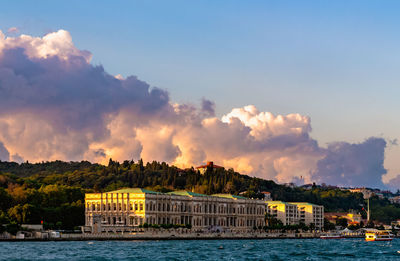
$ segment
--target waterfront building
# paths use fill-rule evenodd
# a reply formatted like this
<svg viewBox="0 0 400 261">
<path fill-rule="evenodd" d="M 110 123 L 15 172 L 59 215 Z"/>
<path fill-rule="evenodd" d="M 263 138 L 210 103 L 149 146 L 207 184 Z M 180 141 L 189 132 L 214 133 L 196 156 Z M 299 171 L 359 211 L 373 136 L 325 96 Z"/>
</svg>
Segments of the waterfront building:
<svg viewBox="0 0 400 261">
<path fill-rule="evenodd" d="M 281 221 L 285 225 L 293 225 L 303 223 L 306 225 L 314 224 L 316 229 L 322 230 L 324 223 L 324 207 L 322 206 L 309 203 L 305 202 L 294 202 L 272 201 L 264 201 L 267 206 L 267 213 Z"/>
<path fill-rule="evenodd" d="M 324 207 L 322 206 L 309 203 L 305 202 L 291 202 L 290 204 L 297 206 L 298 217 L 299 223 L 303 223 L 307 225 L 314 224 L 316 229 L 322 230 L 321 229 L 323 228 L 324 224 Z"/>
<path fill-rule="evenodd" d="M 226 194 L 205 195 L 187 191 L 175 191 L 167 193 L 161 193 L 139 188 L 129 188 L 103 193 L 89 193 L 85 195 L 85 231 L 97 233 L 107 231 L 119 232 L 120 231 L 130 231 L 134 228 L 146 223 L 150 225 L 173 224 L 189 225 L 194 229 L 200 231 L 205 231 L 209 230 L 218 231 L 244 231 L 252 230 L 254 226 L 258 227 L 264 225 L 265 206 L 264 201 Z"/>
<path fill-rule="evenodd" d="M 277 218 L 278 220 L 282 221 L 283 225 L 294 225 L 299 223 L 298 216 L 297 206 L 286 202 L 280 201 L 265 201 L 265 203 L 267 207 L 267 209 L 266 213 L 273 217 Z"/>
</svg>

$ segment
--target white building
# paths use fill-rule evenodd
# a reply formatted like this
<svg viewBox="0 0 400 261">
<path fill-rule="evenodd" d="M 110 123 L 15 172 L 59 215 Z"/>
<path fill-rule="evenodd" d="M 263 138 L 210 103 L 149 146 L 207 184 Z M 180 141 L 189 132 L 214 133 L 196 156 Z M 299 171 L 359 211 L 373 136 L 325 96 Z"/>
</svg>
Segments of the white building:
<svg viewBox="0 0 400 261">
<path fill-rule="evenodd" d="M 273 217 L 277 218 L 278 220 L 282 221 L 283 225 L 291 225 L 303 223 L 308 226 L 314 224 L 315 228 L 321 230 L 324 225 L 324 207 L 322 206 L 309 203 L 305 202 L 293 202 L 271 201 L 265 201 L 267 208 L 267 213 Z"/>
</svg>

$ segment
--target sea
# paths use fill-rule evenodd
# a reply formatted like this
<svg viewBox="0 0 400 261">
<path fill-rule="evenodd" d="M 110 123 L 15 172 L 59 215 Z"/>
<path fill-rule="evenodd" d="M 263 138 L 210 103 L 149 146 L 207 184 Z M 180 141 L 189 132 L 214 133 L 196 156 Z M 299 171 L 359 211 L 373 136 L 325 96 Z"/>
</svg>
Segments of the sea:
<svg viewBox="0 0 400 261">
<path fill-rule="evenodd" d="M 307 239 L 264 239 L 262 240 L 176 240 L 154 241 L 57 241 L 35 242 L 0 242 L 0 260 L 150 260 L 154 261 L 159 260 L 400 260 L 400 239 L 395 239 L 390 242 L 366 242 L 362 239 L 341 239 L 337 240 Z"/>
</svg>

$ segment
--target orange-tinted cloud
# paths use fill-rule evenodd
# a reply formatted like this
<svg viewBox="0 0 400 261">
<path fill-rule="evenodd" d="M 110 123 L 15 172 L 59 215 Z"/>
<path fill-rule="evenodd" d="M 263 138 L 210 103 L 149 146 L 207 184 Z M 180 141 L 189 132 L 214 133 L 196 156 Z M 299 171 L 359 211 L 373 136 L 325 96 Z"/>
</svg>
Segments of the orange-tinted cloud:
<svg viewBox="0 0 400 261">
<path fill-rule="evenodd" d="M 354 146 L 342 146 L 339 152 L 349 156 L 345 159 L 335 156 L 335 145 L 324 149 L 310 136 L 311 128 L 310 118 L 301 114 L 275 115 L 269 112 L 261 112 L 253 105 L 235 109 L 220 118 L 215 117 L 215 104 L 203 98 L 200 108 L 186 104 L 174 104 L 165 90 L 155 88 L 133 76 L 126 77 L 109 75 L 102 67 L 90 64 L 91 54 L 75 47 L 68 31 L 61 30 L 41 37 L 22 35 L 15 37 L 6 37 L 0 31 L 0 142 L 0 159 L 22 160 L 36 161 L 49 160 L 87 160 L 106 163 L 110 157 L 116 160 L 137 159 L 165 161 L 183 167 L 189 167 L 209 160 L 244 173 L 281 182 L 288 182 L 302 178 L 307 182 L 344 182 L 340 175 L 351 176 L 353 169 L 371 159 L 369 153 L 376 156 L 376 162 L 363 168 L 370 178 L 380 179 L 384 172 L 382 157 L 386 143 L 376 142 L 377 146 L 372 146 L 368 140 L 361 150 L 356 149 L 349 152 Z M 340 165 L 346 160 L 353 163 L 338 172 L 330 169 L 329 164 L 331 160 Z"/>
</svg>

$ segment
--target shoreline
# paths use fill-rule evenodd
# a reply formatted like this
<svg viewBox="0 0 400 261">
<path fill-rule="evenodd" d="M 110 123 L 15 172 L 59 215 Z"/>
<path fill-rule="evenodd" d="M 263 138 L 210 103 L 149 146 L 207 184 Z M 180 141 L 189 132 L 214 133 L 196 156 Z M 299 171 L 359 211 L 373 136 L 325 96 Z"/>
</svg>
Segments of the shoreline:
<svg viewBox="0 0 400 261">
<path fill-rule="evenodd" d="M 38 242 L 55 241 L 59 242 L 66 241 L 157 241 L 180 240 L 266 240 L 293 239 L 291 240 L 300 239 L 319 239 L 321 238 L 315 235 L 305 236 L 264 236 L 266 235 L 260 236 L 251 235 L 247 236 L 232 236 L 211 235 L 207 236 L 201 235 L 200 236 L 194 235 L 182 235 L 178 236 L 174 235 L 157 236 L 131 235 L 109 235 L 99 236 L 87 235 L 83 236 L 81 235 L 77 236 L 73 234 L 64 234 L 59 238 L 26 238 L 22 239 L 12 238 L 0 238 L 0 242 Z M 364 236 L 347 236 L 340 239 L 345 239 L 364 238 Z M 322 240 L 334 240 L 332 239 L 320 239 Z"/>
</svg>

